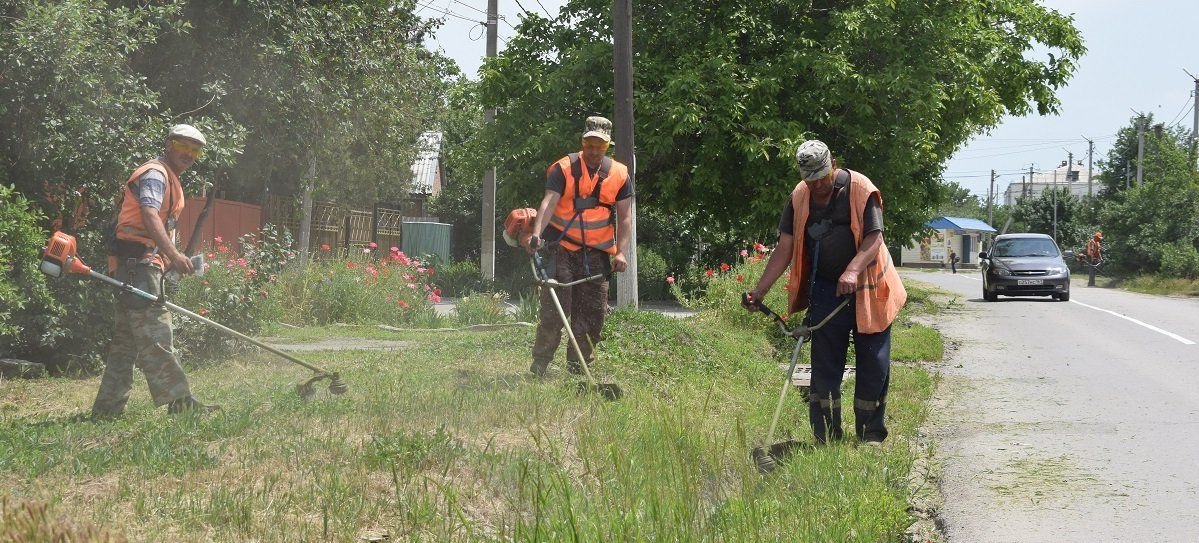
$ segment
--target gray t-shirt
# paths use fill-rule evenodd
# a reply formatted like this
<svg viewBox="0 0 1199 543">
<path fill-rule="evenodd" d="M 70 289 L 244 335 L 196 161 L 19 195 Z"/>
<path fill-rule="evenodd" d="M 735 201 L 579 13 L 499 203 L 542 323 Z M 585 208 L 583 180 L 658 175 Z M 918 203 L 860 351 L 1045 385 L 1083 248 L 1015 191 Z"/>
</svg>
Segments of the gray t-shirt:
<svg viewBox="0 0 1199 543">
<path fill-rule="evenodd" d="M 163 203 L 167 182 L 163 173 L 155 169 L 149 169 L 136 180 L 135 194 L 137 195 L 139 204 L 143 207 L 148 207 L 156 209 L 160 209 Z"/>
</svg>

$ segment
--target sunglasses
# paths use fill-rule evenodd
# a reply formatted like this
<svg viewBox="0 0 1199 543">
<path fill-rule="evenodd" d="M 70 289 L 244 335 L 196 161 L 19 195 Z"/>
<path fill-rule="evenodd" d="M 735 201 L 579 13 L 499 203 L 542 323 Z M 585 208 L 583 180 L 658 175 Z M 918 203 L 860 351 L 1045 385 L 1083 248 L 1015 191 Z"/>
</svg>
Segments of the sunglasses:
<svg viewBox="0 0 1199 543">
<path fill-rule="evenodd" d="M 200 146 L 176 140 L 174 140 L 170 143 L 175 150 L 188 155 L 195 159 L 199 159 L 203 154 L 203 148 Z"/>
<path fill-rule="evenodd" d="M 610 144 L 608 142 L 598 141 L 589 141 L 585 139 L 582 143 L 582 147 L 585 149 L 604 150 L 606 151 L 609 147 Z"/>
</svg>

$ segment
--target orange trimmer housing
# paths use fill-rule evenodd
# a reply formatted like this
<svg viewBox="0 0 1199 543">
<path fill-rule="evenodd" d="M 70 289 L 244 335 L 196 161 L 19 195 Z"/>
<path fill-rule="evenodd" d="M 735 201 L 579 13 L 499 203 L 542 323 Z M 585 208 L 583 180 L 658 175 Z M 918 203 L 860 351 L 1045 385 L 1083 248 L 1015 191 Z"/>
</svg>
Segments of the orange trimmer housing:
<svg viewBox="0 0 1199 543">
<path fill-rule="evenodd" d="M 42 256 L 41 271 L 51 276 L 58 277 L 64 272 L 73 274 L 88 275 L 92 269 L 84 263 L 77 255 L 77 244 L 75 238 L 61 231 L 56 231 L 52 236 L 44 249 Z"/>
</svg>

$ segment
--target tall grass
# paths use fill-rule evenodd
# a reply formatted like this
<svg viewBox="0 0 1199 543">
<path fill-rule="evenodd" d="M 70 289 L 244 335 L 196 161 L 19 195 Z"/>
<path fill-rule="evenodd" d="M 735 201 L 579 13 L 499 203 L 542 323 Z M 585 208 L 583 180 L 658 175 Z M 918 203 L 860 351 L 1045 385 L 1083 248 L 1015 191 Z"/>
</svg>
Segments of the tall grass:
<svg viewBox="0 0 1199 543">
<path fill-rule="evenodd" d="M 617 403 L 575 393 L 575 379 L 554 368 L 546 381 L 527 380 L 531 329 L 456 334 L 405 332 L 393 336 L 412 343 L 408 350 L 328 352 L 302 355 L 340 373 L 351 388 L 346 396 L 299 400 L 292 388 L 307 372 L 259 353 L 195 370 L 190 376 L 196 393 L 225 407 L 218 416 L 170 416 L 151 407 L 143 386 L 137 386 L 126 418 L 111 422 L 87 422 L 77 418 L 94 392 L 96 380 L 3 381 L 0 385 L 0 490 L 14 500 L 52 504 L 58 519 L 117 530 L 133 541 L 355 541 L 369 533 L 406 541 L 898 541 L 909 522 L 907 476 L 915 454 L 908 443 L 925 416 L 923 405 L 935 382 L 917 363 L 941 352 L 937 335 L 913 323 L 895 329 L 896 358 L 914 362 L 894 367 L 889 412 L 892 437 L 882 449 L 858 448 L 852 440 L 800 453 L 766 478 L 749 463 L 748 450 L 764 441 L 782 377 L 776 364 L 788 356 L 764 318 L 742 319 L 740 312 L 708 310 L 685 322 L 650 313 L 619 311 L 611 317 L 596 369 L 601 379 L 620 383 L 627 395 Z M 805 405 L 793 396 L 786 407 L 779 434 L 809 441 Z M 321 328 L 283 332 L 311 338 Z"/>
</svg>

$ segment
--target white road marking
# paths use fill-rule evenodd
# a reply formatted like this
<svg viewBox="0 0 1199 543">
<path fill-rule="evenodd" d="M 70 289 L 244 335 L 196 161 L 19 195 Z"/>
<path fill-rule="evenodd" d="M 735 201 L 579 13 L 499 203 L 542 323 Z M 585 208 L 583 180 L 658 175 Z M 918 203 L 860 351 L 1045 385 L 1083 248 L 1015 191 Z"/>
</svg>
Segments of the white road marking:
<svg viewBox="0 0 1199 543">
<path fill-rule="evenodd" d="M 1187 345 L 1194 345 L 1195 342 L 1183 337 L 1151 325 L 1136 319 L 1105 309 L 1089 305 L 1075 300 L 1070 301 L 1084 307 L 1109 314 L 1129 321 L 1151 330 L 1167 336 L 1180 342 Z"/>
</svg>

